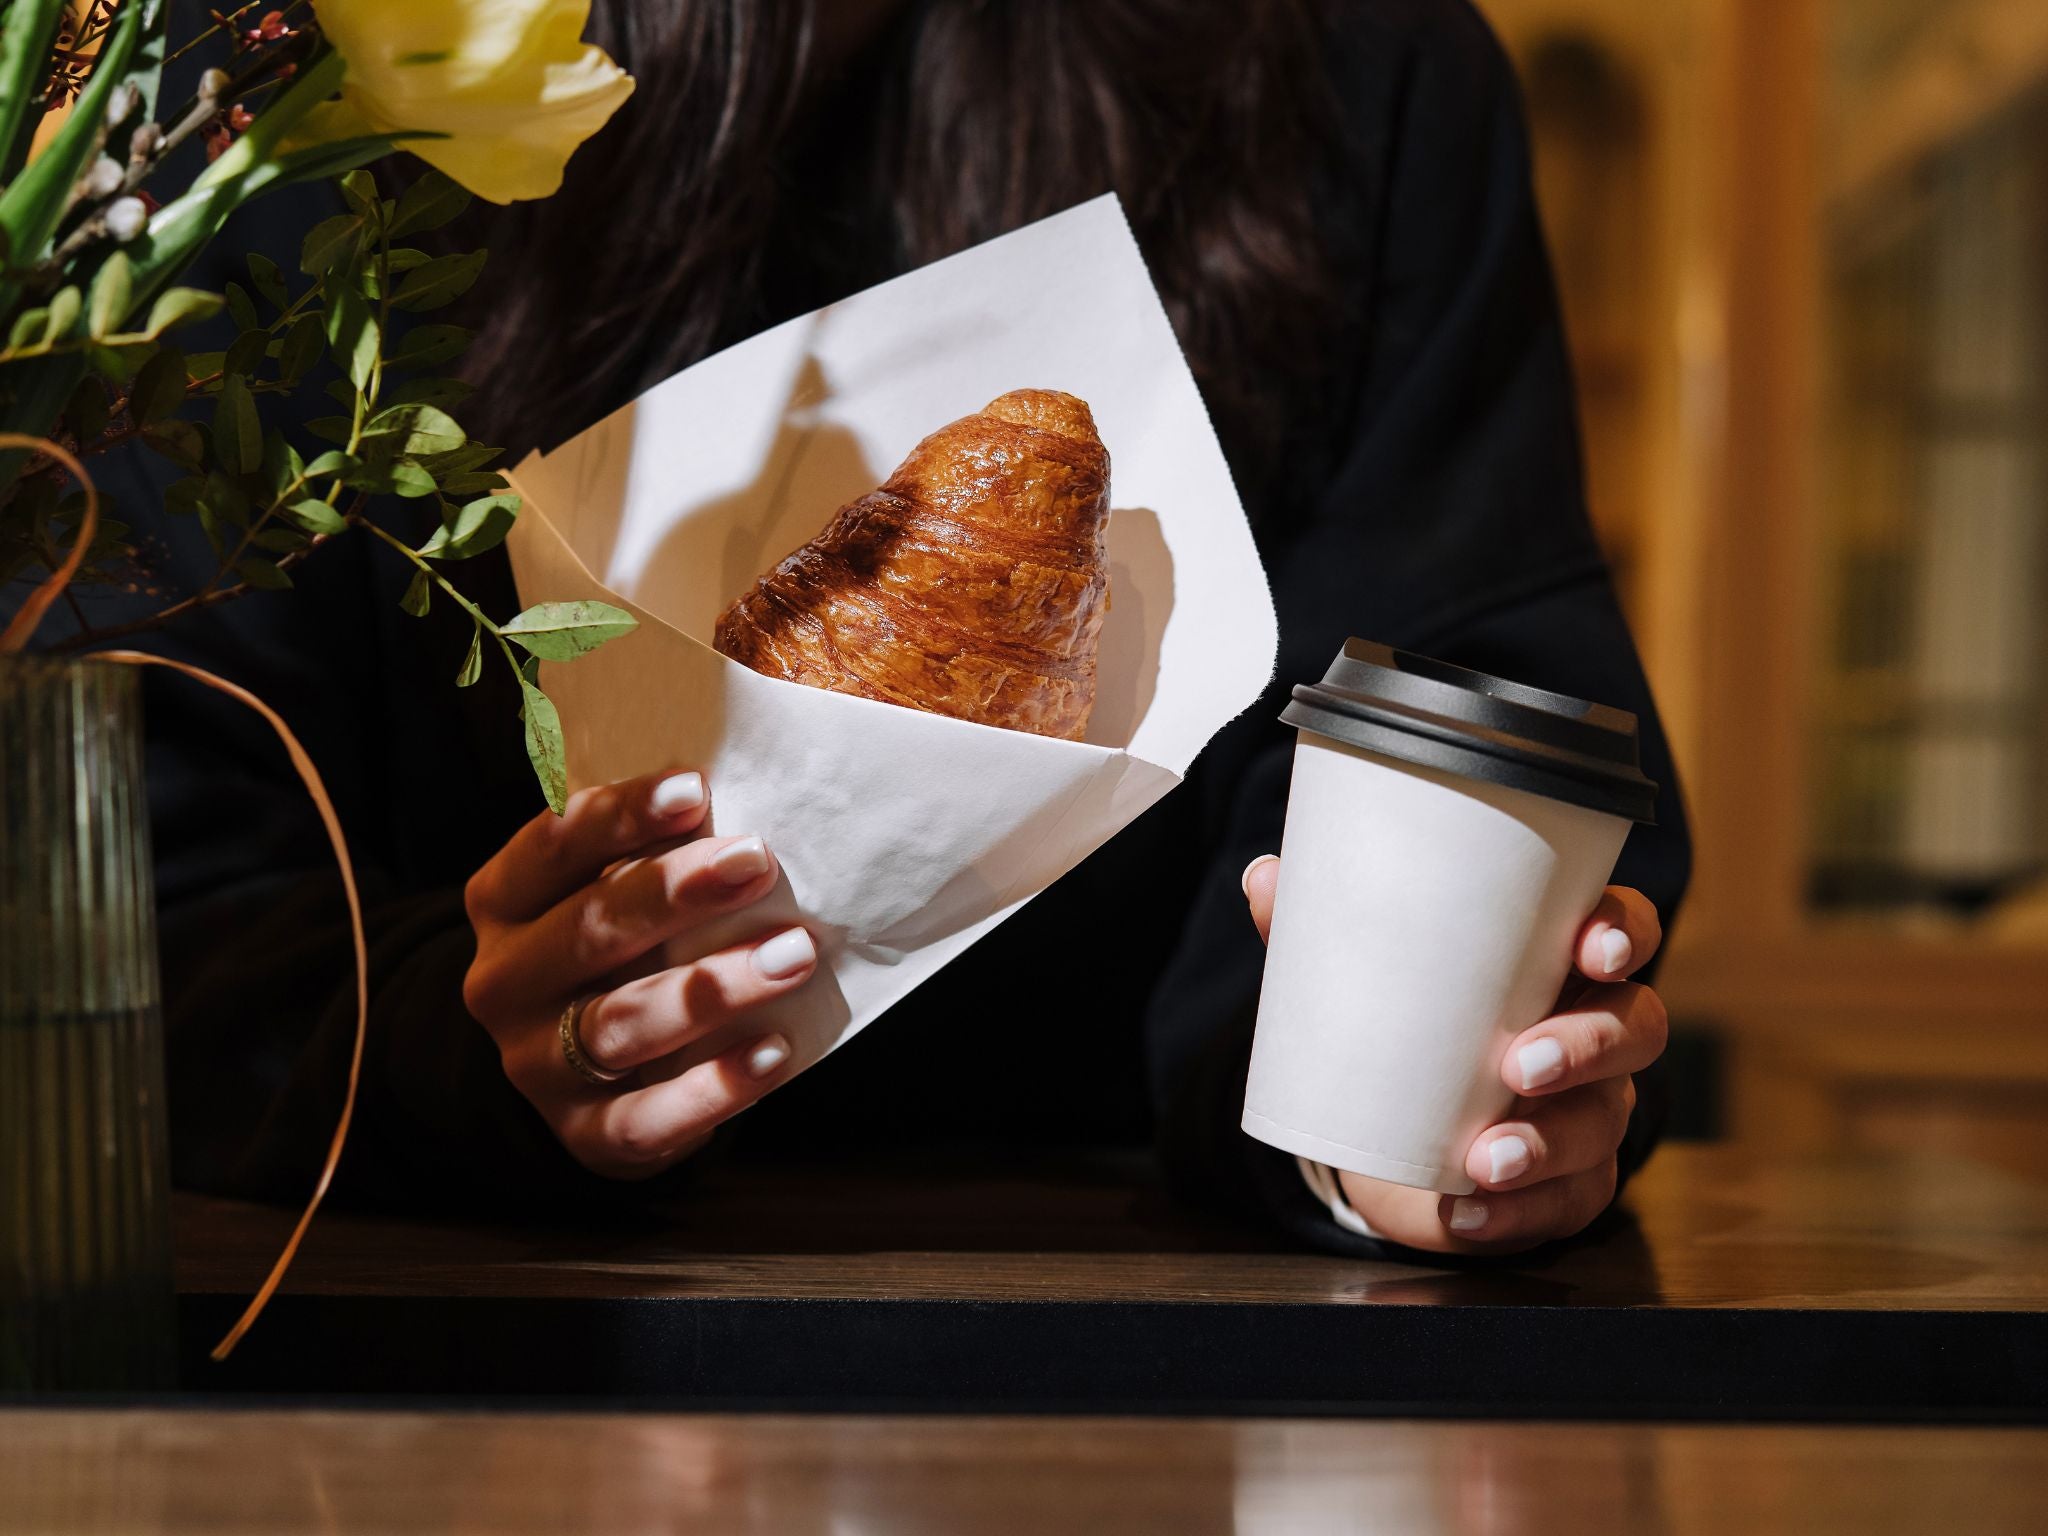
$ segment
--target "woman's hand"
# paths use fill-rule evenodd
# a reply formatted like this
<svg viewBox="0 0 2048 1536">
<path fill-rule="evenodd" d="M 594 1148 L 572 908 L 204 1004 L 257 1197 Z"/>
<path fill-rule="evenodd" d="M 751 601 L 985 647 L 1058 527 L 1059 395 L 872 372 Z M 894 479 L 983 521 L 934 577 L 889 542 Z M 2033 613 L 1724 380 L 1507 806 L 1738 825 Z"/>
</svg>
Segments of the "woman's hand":
<svg viewBox="0 0 2048 1536">
<path fill-rule="evenodd" d="M 791 1054 L 788 1039 L 765 1031 L 670 1078 L 637 1087 L 632 1075 L 802 985 L 816 968 L 817 948 L 804 928 L 782 928 L 689 964 L 621 980 L 665 942 L 762 899 L 777 883 L 777 861 L 759 837 L 686 838 L 703 824 L 709 799 L 701 775 L 678 771 L 579 791 L 560 818 L 544 811 L 521 829 L 469 882 L 464 897 L 479 946 L 463 986 L 466 1005 L 496 1041 L 507 1077 L 538 1109 L 572 1156 L 595 1172 L 616 1178 L 646 1178 L 690 1154 L 720 1125 L 776 1085 Z M 585 998 L 575 1032 L 584 1058 L 602 1073 L 627 1075 L 608 1086 L 591 1082 L 571 1066 L 559 1032 L 565 1008 Z"/>
<path fill-rule="evenodd" d="M 1636 1098 L 1631 1076 L 1661 1056 L 1667 1037 L 1666 1008 L 1652 988 L 1625 979 L 1652 958 L 1662 938 L 1655 906 L 1636 890 L 1610 886 L 1575 941 L 1575 968 L 1554 1015 L 1527 1029 L 1507 1049 L 1500 1072 L 1518 1097 L 1504 1120 L 1481 1133 L 1467 1153 L 1466 1172 L 1480 1187 L 1472 1196 L 1450 1197 L 1340 1171 L 1345 1197 L 1375 1233 L 1404 1245 L 1429 1251 L 1491 1253 L 1518 1251 L 1579 1232 L 1611 1203 L 1617 1182 L 1617 1153 Z M 1279 860 L 1268 854 L 1247 868 L 1243 882 L 1262 939 L 1269 931 Z"/>
</svg>

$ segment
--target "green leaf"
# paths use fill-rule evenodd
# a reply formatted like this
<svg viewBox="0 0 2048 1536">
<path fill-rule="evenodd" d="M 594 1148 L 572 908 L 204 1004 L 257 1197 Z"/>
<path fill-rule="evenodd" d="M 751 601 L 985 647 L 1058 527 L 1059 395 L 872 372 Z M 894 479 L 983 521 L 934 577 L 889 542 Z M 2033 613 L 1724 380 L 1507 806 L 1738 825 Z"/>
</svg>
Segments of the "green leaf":
<svg viewBox="0 0 2048 1536">
<path fill-rule="evenodd" d="M 462 428 L 445 412 L 434 406 L 419 404 L 405 404 L 380 411 L 365 423 L 364 438 L 367 443 L 373 441 L 378 452 L 419 456 L 451 452 L 463 446 L 468 439 Z"/>
<path fill-rule="evenodd" d="M 419 462 L 440 480 L 449 475 L 479 469 L 499 455 L 500 449 L 481 443 L 465 442 L 460 448 L 426 457 Z"/>
<path fill-rule="evenodd" d="M 509 532 L 521 508 L 521 499 L 514 495 L 488 497 L 466 503 L 418 550 L 423 556 L 454 560 L 467 559 L 497 547 Z"/>
<path fill-rule="evenodd" d="M 132 265 L 126 253 L 118 250 L 106 258 L 93 282 L 88 309 L 88 334 L 97 339 L 117 331 L 124 320 L 131 305 L 132 285 Z"/>
<path fill-rule="evenodd" d="M 231 473 L 249 473 L 260 466 L 262 455 L 262 429 L 255 402 L 244 379 L 238 374 L 230 373 L 223 382 L 212 420 L 215 455 L 222 468 Z"/>
<path fill-rule="evenodd" d="M 258 328 L 243 330 L 223 356 L 222 369 L 227 375 L 254 375 L 260 368 L 265 357 L 269 337 L 266 330 Z"/>
<path fill-rule="evenodd" d="M 464 661 L 456 679 L 456 686 L 469 687 L 479 679 L 481 670 L 481 641 L 482 633 L 480 629 L 473 629 L 472 639 Z"/>
<path fill-rule="evenodd" d="M 302 477 L 304 466 L 300 456 L 281 431 L 271 428 L 264 433 L 261 469 L 263 482 L 273 498 L 281 496 Z"/>
<path fill-rule="evenodd" d="M 125 385 L 139 368 L 157 350 L 150 343 L 120 346 L 90 345 L 85 349 L 85 358 L 90 367 L 114 385 Z"/>
<path fill-rule="evenodd" d="M 423 570 L 417 570 L 401 599 L 401 608 L 413 617 L 424 617 L 429 610 L 431 586 L 427 573 Z"/>
<path fill-rule="evenodd" d="M 492 471 L 470 471 L 436 476 L 442 492 L 452 496 L 475 495 L 502 490 L 508 483 L 500 472 Z"/>
<path fill-rule="evenodd" d="M 326 334 L 334 356 L 347 378 L 359 390 L 366 387 L 378 355 L 379 335 L 375 317 L 362 297 L 351 288 L 343 287 L 331 294 L 326 313 Z"/>
<path fill-rule="evenodd" d="M 444 410 L 460 404 L 474 392 L 475 387 L 459 379 L 411 379 L 386 393 L 385 398 L 392 404 L 425 404 L 438 406 Z"/>
<path fill-rule="evenodd" d="M 83 298 L 78 286 L 70 285 L 60 290 L 50 301 L 43 339 L 45 343 L 55 342 L 67 336 L 78 319 L 83 307 Z"/>
<path fill-rule="evenodd" d="M 449 303 L 471 287 L 483 269 L 488 253 L 479 249 L 465 254 L 434 258 L 406 275 L 393 295 L 392 302 L 398 308 L 410 311 L 429 310 Z"/>
<path fill-rule="evenodd" d="M 344 197 L 354 212 L 366 221 L 373 221 L 382 215 L 375 179 L 368 170 L 359 168 L 340 178 L 339 185 Z"/>
<path fill-rule="evenodd" d="M 222 373 L 225 360 L 225 352 L 214 352 L 190 353 L 187 358 L 188 375 L 192 381 L 212 380 Z"/>
<path fill-rule="evenodd" d="M 354 468 L 357 461 L 349 455 L 338 450 L 325 450 L 306 466 L 305 473 L 308 479 L 342 475 Z"/>
<path fill-rule="evenodd" d="M 310 419 L 305 424 L 305 428 L 309 433 L 326 441 L 346 445 L 353 434 L 354 426 L 352 417 L 328 416 Z"/>
<path fill-rule="evenodd" d="M 527 753 L 550 807 L 558 815 L 563 813 L 566 803 L 566 753 L 558 712 L 553 704 L 539 687 L 522 675 L 521 682 Z"/>
<path fill-rule="evenodd" d="M 309 231 L 302 244 L 300 260 L 301 271 L 310 276 L 323 277 L 337 266 L 352 260 L 364 232 L 364 222 L 358 214 L 342 214 L 322 221 Z"/>
<path fill-rule="evenodd" d="M 66 406 L 63 420 L 78 444 L 82 446 L 97 438 L 107 425 L 109 410 L 104 384 L 99 378 L 88 376 L 80 381 Z"/>
<path fill-rule="evenodd" d="M 221 520 L 239 528 L 248 526 L 250 511 L 248 497 L 234 480 L 217 470 L 206 474 L 202 499 L 202 511 L 210 510 Z"/>
<path fill-rule="evenodd" d="M 145 426 L 170 416 L 184 403 L 188 379 L 185 357 L 174 347 L 162 347 L 136 372 L 129 394 L 129 410 L 132 420 Z"/>
<path fill-rule="evenodd" d="M 346 522 L 342 515 L 324 501 L 316 498 L 302 498 L 279 508 L 280 515 L 310 534 L 334 534 L 345 530 Z"/>
<path fill-rule="evenodd" d="M 637 619 L 617 607 L 593 599 L 543 603 L 529 608 L 501 627 L 501 633 L 537 657 L 555 661 L 569 660 L 637 628 Z"/>
<path fill-rule="evenodd" d="M 319 316 L 308 314 L 296 320 L 282 339 L 278 355 L 279 379 L 288 384 L 296 384 L 318 360 L 325 346 L 325 334 L 322 320 Z"/>
<path fill-rule="evenodd" d="M 49 319 L 48 308 L 36 307 L 24 311 L 18 314 L 10 329 L 8 343 L 9 349 L 19 349 L 39 344 Z"/>
<path fill-rule="evenodd" d="M 295 529 L 273 526 L 254 534 L 251 539 L 252 546 L 274 553 L 292 553 L 309 547 L 309 541 L 304 534 Z"/>
<path fill-rule="evenodd" d="M 4 30 L 0 30 L 0 179 L 11 179 L 26 156 L 42 104 L 41 87 L 50 70 L 50 52 L 66 8 L 54 3 L 37 4 L 16 0 L 4 16 Z"/>
<path fill-rule="evenodd" d="M 228 311 L 238 328 L 244 332 L 256 329 L 262 324 L 254 303 L 246 290 L 230 280 L 225 286 L 225 298 Z"/>
<path fill-rule="evenodd" d="M 289 306 L 289 297 L 282 272 L 277 263 L 261 253 L 252 252 L 247 255 L 247 265 L 252 284 L 263 298 L 281 311 Z"/>
<path fill-rule="evenodd" d="M 471 201 L 471 194 L 438 170 L 428 169 L 400 195 L 388 231 L 391 238 L 442 227 L 460 215 Z"/>
<path fill-rule="evenodd" d="M 473 331 L 459 326 L 444 324 L 416 326 L 400 340 L 398 350 L 387 359 L 387 369 L 410 371 L 440 366 L 462 355 L 473 338 Z"/>
<path fill-rule="evenodd" d="M 402 498 L 414 498 L 434 494 L 437 489 L 434 479 L 426 470 L 414 464 L 397 461 L 385 467 L 386 489 Z"/>
<path fill-rule="evenodd" d="M 150 339 L 154 339 L 172 328 L 209 319 L 222 309 L 224 301 L 220 296 L 191 287 L 171 287 L 162 292 L 153 303 L 143 333 Z"/>
<path fill-rule="evenodd" d="M 236 561 L 234 568 L 243 581 L 255 588 L 272 590 L 292 587 L 291 577 L 268 559 L 251 555 Z"/>
<path fill-rule="evenodd" d="M 345 409 L 353 412 L 358 396 L 357 388 L 345 379 L 334 379 L 323 386 L 323 393 Z"/>
<path fill-rule="evenodd" d="M 166 420 L 147 428 L 142 435 L 145 445 L 181 467 L 196 471 L 203 467 L 206 445 L 201 429 L 194 423 L 178 420 Z"/>
</svg>

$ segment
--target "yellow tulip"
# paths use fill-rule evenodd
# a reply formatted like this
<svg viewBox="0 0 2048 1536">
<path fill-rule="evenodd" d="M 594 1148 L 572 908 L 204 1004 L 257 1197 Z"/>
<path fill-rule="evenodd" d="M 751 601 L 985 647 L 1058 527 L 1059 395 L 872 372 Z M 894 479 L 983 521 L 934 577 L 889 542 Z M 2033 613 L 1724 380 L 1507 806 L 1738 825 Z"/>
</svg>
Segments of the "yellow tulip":
<svg viewBox="0 0 2048 1536">
<path fill-rule="evenodd" d="M 546 197 L 559 188 L 565 165 L 576 148 L 599 130 L 632 91 L 634 82 L 601 48 L 582 42 L 590 0 L 316 0 L 319 26 L 347 64 L 339 99 L 313 109 L 291 135 L 298 144 L 409 130 L 446 135 L 405 141 L 406 148 L 480 197 L 498 203 Z"/>
</svg>

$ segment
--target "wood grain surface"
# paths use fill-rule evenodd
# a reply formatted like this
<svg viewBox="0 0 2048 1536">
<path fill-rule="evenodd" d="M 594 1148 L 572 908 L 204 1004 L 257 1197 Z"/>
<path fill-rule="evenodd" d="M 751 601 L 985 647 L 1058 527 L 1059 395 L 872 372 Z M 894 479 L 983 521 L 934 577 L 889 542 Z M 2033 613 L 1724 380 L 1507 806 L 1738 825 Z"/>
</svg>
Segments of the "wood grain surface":
<svg viewBox="0 0 2048 1536">
<path fill-rule="evenodd" d="M 1530 1536 L 1652 1532 L 1665 1536 L 1879 1536 L 1953 1529 L 1988 1536 L 2048 1530 L 2048 1433 L 2029 1431 L 1193 1420 L 111 1411 L 0 1412 L 0 1532 L 12 1536 L 287 1536 L 291 1533 L 560 1532 L 767 1532 L 788 1536 L 999 1536 L 1099 1532 L 1248 1536 L 1374 1529 L 1412 1536 Z"/>
</svg>

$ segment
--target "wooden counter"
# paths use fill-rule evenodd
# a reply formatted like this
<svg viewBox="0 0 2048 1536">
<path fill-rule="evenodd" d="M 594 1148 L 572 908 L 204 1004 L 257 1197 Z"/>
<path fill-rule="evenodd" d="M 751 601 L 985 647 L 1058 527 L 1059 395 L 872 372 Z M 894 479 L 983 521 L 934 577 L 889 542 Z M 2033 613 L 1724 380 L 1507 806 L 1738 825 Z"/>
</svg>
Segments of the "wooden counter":
<svg viewBox="0 0 2048 1536">
<path fill-rule="evenodd" d="M 1677 1147 L 1664 1151 L 1628 1195 L 1629 1214 L 1590 1240 L 1509 1267 L 1423 1268 L 1278 1250 L 1264 1234 L 1200 1223 L 1167 1201 L 1132 1164 L 1095 1163 L 1006 1175 L 846 1169 L 725 1170 L 662 1221 L 564 1231 L 323 1216 L 284 1294 L 225 1368 L 202 1357 L 266 1266 L 288 1215 L 227 1202 L 183 1201 L 178 1227 L 187 1387 L 204 1392 L 569 1396 L 699 1407 L 1615 1416 L 2041 1419 L 2048 1416 L 2048 1190 L 1971 1163 L 1905 1158 L 1762 1168 L 1719 1150 Z"/>
<path fill-rule="evenodd" d="M 1516 1424 L 1492 1422 L 934 1418 L 347 1412 L 0 1411 L 0 1531 L 108 1536 L 289 1536 L 293 1533 L 521 1533 L 759 1532 L 782 1536 L 1036 1536 L 1045 1532 L 1251 1536 L 1370 1530 L 1422 1536 L 1581 1536 L 1653 1531 L 1662 1536 L 1915 1536 L 1951 1528 L 1979 1536 L 2031 1536 L 2048 1527 L 2048 1433 L 2036 1430 Z"/>
</svg>

